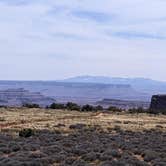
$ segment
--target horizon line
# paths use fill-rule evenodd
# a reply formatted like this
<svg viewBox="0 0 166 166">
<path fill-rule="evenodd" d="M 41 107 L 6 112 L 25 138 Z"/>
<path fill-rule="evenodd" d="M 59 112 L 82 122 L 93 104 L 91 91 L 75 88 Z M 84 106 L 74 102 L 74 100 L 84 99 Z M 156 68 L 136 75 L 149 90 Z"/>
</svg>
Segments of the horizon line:
<svg viewBox="0 0 166 166">
<path fill-rule="evenodd" d="M 160 80 L 147 77 L 121 77 L 119 76 L 115 77 L 117 76 L 110 77 L 112 76 L 97 75 L 78 75 L 76 76 L 67 77 L 60 79 L 0 79 L 0 81 L 20 81 L 35 82 L 40 82 L 38 81 L 43 82 L 61 82 L 65 81 L 68 82 L 65 80 L 81 77 L 101 77 L 117 79 L 119 78 L 120 79 L 143 79 L 148 80 L 161 82 L 166 83 L 166 79 L 164 82 L 164 80 Z"/>
</svg>

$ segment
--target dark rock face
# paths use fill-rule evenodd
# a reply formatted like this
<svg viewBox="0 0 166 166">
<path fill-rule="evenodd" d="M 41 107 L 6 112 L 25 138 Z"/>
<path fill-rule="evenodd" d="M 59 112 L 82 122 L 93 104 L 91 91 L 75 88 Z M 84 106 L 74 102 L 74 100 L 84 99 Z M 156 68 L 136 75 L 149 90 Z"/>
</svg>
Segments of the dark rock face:
<svg viewBox="0 0 166 166">
<path fill-rule="evenodd" d="M 156 95 L 152 96 L 150 108 L 152 112 L 157 113 L 161 112 L 161 113 L 165 112 L 166 114 L 166 95 Z"/>
</svg>

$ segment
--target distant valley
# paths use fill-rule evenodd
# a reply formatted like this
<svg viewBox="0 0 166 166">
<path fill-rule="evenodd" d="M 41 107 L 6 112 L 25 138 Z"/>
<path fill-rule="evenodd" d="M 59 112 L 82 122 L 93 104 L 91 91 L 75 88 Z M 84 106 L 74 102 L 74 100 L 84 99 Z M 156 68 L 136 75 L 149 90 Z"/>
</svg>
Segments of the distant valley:
<svg viewBox="0 0 166 166">
<path fill-rule="evenodd" d="M 22 88 L 17 88 L 19 89 L 14 89 L 0 90 L 0 105 L 3 106 L 21 106 L 28 103 L 34 103 L 40 105 L 42 107 L 44 107 L 51 104 L 51 103 L 56 102 L 56 100 L 50 97 L 47 97 L 41 94 L 39 93 L 41 92 L 31 92 Z"/>
<path fill-rule="evenodd" d="M 166 93 L 166 83 L 141 78 L 133 79 L 114 78 L 104 77 L 81 76 L 64 80 L 56 81 L 0 81 L 0 105 L 21 105 L 22 102 L 38 103 L 43 106 L 46 106 L 53 102 L 64 103 L 69 102 L 73 102 L 77 103 L 81 105 L 86 104 L 91 104 L 95 105 L 100 104 L 104 106 L 109 104 L 115 106 L 127 108 L 130 107 L 140 107 L 138 106 L 148 107 L 150 103 L 151 97 L 154 94 L 162 93 Z"/>
</svg>

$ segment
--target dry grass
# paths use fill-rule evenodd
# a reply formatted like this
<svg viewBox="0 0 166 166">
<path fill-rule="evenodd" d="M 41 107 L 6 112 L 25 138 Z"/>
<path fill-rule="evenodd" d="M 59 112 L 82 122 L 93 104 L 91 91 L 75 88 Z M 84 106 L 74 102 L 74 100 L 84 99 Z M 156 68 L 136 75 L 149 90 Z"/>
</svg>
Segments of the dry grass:
<svg viewBox="0 0 166 166">
<path fill-rule="evenodd" d="M 156 128 L 163 131 L 166 131 L 166 116 L 162 115 L 137 114 L 121 113 L 103 113 L 81 112 L 72 111 L 58 110 L 38 109 L 12 108 L 0 108 L 0 130 L 3 132 L 16 132 L 22 129 L 23 128 L 46 129 L 53 130 L 60 130 L 64 132 L 68 132 L 69 131 L 69 127 L 71 124 L 82 123 L 89 125 L 100 125 L 102 128 L 107 129 L 117 127 L 117 126 L 125 130 L 139 131 L 143 130 L 147 130 Z M 57 127 L 58 124 L 63 124 L 66 126 L 64 127 Z"/>
</svg>

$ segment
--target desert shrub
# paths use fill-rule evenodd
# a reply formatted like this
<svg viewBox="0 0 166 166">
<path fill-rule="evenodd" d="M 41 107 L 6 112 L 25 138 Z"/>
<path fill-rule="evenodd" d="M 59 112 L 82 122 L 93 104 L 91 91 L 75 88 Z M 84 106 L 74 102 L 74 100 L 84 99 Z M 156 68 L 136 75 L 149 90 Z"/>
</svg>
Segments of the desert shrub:
<svg viewBox="0 0 166 166">
<path fill-rule="evenodd" d="M 0 104 L 0 108 L 7 108 L 7 106 L 1 105 Z"/>
<path fill-rule="evenodd" d="M 58 128 L 62 127 L 65 127 L 67 125 L 59 123 L 56 125 L 53 126 Z"/>
<path fill-rule="evenodd" d="M 67 157 L 66 160 L 61 164 L 64 165 L 68 165 L 68 166 L 73 164 L 75 160 L 73 157 Z"/>
<path fill-rule="evenodd" d="M 5 121 L 5 117 L 0 117 L 0 122 L 4 122 Z"/>
<path fill-rule="evenodd" d="M 96 108 L 90 105 L 84 105 L 81 109 L 82 112 L 90 112 L 97 111 Z"/>
<path fill-rule="evenodd" d="M 65 105 L 64 104 L 56 103 L 52 103 L 49 108 L 54 109 L 65 109 Z"/>
<path fill-rule="evenodd" d="M 69 102 L 66 104 L 66 109 L 71 110 L 80 111 L 81 110 L 80 106 L 75 103 Z"/>
<path fill-rule="evenodd" d="M 96 105 L 96 110 L 101 111 L 105 110 L 104 109 L 102 106 L 98 105 L 97 107 Z"/>
<path fill-rule="evenodd" d="M 108 152 L 103 152 L 105 153 L 100 154 L 100 159 L 101 161 L 105 161 L 112 160 L 112 156 L 109 154 L 106 153 Z"/>
<path fill-rule="evenodd" d="M 0 151 L 3 153 L 7 154 L 11 153 L 11 149 L 10 149 L 7 147 L 2 147 Z"/>
<path fill-rule="evenodd" d="M 87 162 L 86 162 L 82 159 L 79 158 L 76 160 L 75 161 L 72 165 L 75 166 L 84 166 L 88 165 Z"/>
<path fill-rule="evenodd" d="M 86 127 L 86 124 L 73 124 L 68 127 L 71 129 L 82 129 Z"/>
<path fill-rule="evenodd" d="M 151 162 L 149 161 L 153 160 L 157 157 L 157 153 L 153 151 L 149 150 L 145 150 L 147 151 L 144 151 L 142 155 L 144 158 L 144 160 L 147 162 Z"/>
<path fill-rule="evenodd" d="M 14 142 L 10 142 L 8 146 L 8 149 L 9 147 L 12 152 L 16 152 L 20 150 L 21 148 L 18 144 Z"/>
<path fill-rule="evenodd" d="M 109 106 L 107 110 L 113 112 L 121 112 L 123 110 L 121 109 L 116 107 L 110 106 L 110 108 Z"/>
<path fill-rule="evenodd" d="M 22 137 L 26 137 L 24 138 L 30 137 L 34 135 L 34 130 L 32 129 L 24 129 L 20 131 L 19 132 L 19 136 Z"/>
<path fill-rule="evenodd" d="M 39 108 L 41 107 L 37 104 L 30 103 L 27 103 L 23 104 L 23 107 L 30 108 Z"/>
<path fill-rule="evenodd" d="M 86 161 L 91 162 L 97 160 L 97 156 L 95 152 L 90 152 L 88 153 L 87 153 L 81 157 Z"/>
<path fill-rule="evenodd" d="M 117 125 L 115 125 L 113 129 L 116 131 L 120 131 L 121 129 L 121 127 Z"/>
<path fill-rule="evenodd" d="M 156 125 L 155 127 L 160 129 L 164 128 L 164 127 L 160 125 Z"/>
<path fill-rule="evenodd" d="M 146 110 L 141 107 L 137 108 L 133 108 L 128 110 L 129 113 L 147 113 L 147 110 Z"/>
</svg>

